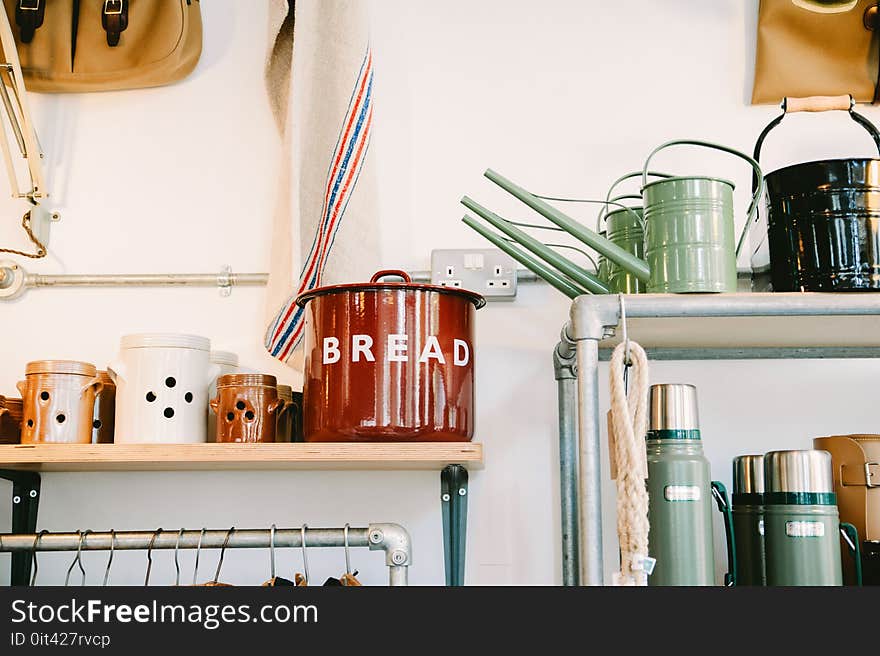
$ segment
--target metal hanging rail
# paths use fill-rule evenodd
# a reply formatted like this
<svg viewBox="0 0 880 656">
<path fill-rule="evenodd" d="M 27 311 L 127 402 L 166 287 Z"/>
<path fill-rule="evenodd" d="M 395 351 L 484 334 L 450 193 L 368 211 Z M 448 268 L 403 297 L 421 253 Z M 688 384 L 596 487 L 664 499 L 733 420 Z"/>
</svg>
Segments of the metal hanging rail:
<svg viewBox="0 0 880 656">
<path fill-rule="evenodd" d="M 603 585 L 602 518 L 600 454 L 600 420 L 598 402 L 599 341 L 612 336 L 621 320 L 619 295 L 584 295 L 576 298 L 571 307 L 570 320 L 555 351 L 556 375 L 559 385 L 560 419 L 559 423 L 560 463 L 562 475 L 563 529 L 572 533 L 569 540 L 563 540 L 563 562 L 571 561 L 571 544 L 578 544 L 580 561 L 579 577 L 576 582 L 570 564 L 564 575 L 565 584 Z M 627 318 L 796 317 L 880 316 L 880 295 L 849 293 L 744 293 L 740 294 L 626 295 Z M 877 354 L 877 347 L 817 346 L 791 348 L 775 347 L 737 347 L 734 337 L 728 349 L 697 347 L 665 350 L 667 355 L 691 359 L 718 359 L 722 357 L 869 357 Z M 577 496 L 575 504 L 570 499 L 573 479 L 577 481 Z M 570 448 L 576 431 L 577 450 Z M 573 396 L 571 386 L 575 382 L 577 388 Z M 576 376 L 576 381 L 570 378 L 572 370 Z"/>
<path fill-rule="evenodd" d="M 97 551 L 110 551 L 112 540 L 113 550 L 208 549 L 262 548 L 269 549 L 273 541 L 271 529 L 236 529 L 230 533 L 229 529 L 193 530 L 183 531 L 164 529 L 159 531 L 135 531 L 72 533 L 0 534 L 0 552 Z M 390 586 L 404 586 L 408 584 L 408 568 L 412 561 L 412 548 L 409 534 L 401 525 L 390 523 L 376 523 L 364 528 L 348 528 L 347 533 L 348 547 L 367 547 L 371 550 L 385 551 Z M 346 530 L 342 528 L 305 528 L 306 548 L 344 547 L 346 543 Z M 282 528 L 274 531 L 274 548 L 297 548 L 302 546 L 302 528 Z"/>
</svg>

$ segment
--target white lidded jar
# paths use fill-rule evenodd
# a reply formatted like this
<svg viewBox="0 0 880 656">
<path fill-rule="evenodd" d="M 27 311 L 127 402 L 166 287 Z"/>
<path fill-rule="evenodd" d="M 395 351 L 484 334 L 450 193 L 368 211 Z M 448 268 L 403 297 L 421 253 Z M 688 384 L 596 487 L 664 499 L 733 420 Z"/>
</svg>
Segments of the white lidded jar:
<svg viewBox="0 0 880 656">
<path fill-rule="evenodd" d="M 211 351 L 209 359 L 211 363 L 219 367 L 216 375 L 212 380 L 209 389 L 209 401 L 217 396 L 217 379 L 219 376 L 239 372 L 239 359 L 237 354 L 226 351 Z M 207 438 L 209 442 L 216 442 L 216 429 L 217 417 L 215 413 L 209 410 L 207 413 Z"/>
<path fill-rule="evenodd" d="M 209 361 L 210 340 L 201 336 L 178 334 L 147 333 L 122 336 L 119 359 L 108 368 L 116 383 L 115 443 L 206 443 L 207 434 L 205 417 L 209 398 L 209 386 L 218 374 L 219 367 Z"/>
</svg>

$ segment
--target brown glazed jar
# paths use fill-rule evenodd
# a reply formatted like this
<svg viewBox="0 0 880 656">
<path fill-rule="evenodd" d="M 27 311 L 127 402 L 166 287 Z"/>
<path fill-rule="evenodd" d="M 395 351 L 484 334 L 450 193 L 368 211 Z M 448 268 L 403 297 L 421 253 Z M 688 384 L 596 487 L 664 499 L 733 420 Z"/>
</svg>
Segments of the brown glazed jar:
<svg viewBox="0 0 880 656">
<path fill-rule="evenodd" d="M 23 403 L 21 399 L 0 396 L 0 444 L 16 444 L 20 443 L 21 437 L 21 426 L 23 418 Z"/>
<path fill-rule="evenodd" d="M 278 397 L 275 377 L 270 375 L 240 373 L 221 375 L 217 380 L 217 398 L 210 400 L 211 409 L 217 414 L 217 426 L 216 443 L 244 443 L 275 442 L 276 432 L 276 415 L 284 408 L 284 400 Z"/>
<path fill-rule="evenodd" d="M 95 366 L 84 362 L 57 360 L 44 360 L 27 363 L 25 380 L 18 383 L 24 405 L 24 415 L 21 434 L 21 443 L 91 443 L 95 396 L 103 387 Z"/>
<path fill-rule="evenodd" d="M 116 386 L 108 372 L 102 370 L 97 372 L 97 376 L 103 384 L 102 389 L 96 394 L 92 427 L 92 443 L 99 444 L 113 443 L 114 439 L 115 408 Z"/>
<path fill-rule="evenodd" d="M 314 289 L 297 297 L 296 304 L 305 309 L 304 433 L 306 442 L 387 441 L 469 441 L 473 438 L 475 420 L 474 399 L 474 337 L 476 309 L 485 306 L 485 299 L 477 293 L 458 288 L 412 283 L 407 273 L 395 269 L 377 272 L 368 283 L 347 284 Z M 401 277 L 405 282 L 380 281 L 387 276 Z"/>
</svg>

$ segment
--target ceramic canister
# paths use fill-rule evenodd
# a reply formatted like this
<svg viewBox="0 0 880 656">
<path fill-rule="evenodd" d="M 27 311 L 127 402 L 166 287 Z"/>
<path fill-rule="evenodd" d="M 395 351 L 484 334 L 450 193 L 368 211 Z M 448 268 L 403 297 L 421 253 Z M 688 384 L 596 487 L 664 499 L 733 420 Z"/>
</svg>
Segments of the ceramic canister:
<svg viewBox="0 0 880 656">
<path fill-rule="evenodd" d="M 284 400 L 278 397 L 275 377 L 270 375 L 239 373 L 220 376 L 217 381 L 217 397 L 210 401 L 211 407 L 217 415 L 217 428 L 216 443 L 242 442 L 246 443 L 267 442 L 275 442 L 276 422 L 277 413 L 284 405 Z"/>
<path fill-rule="evenodd" d="M 23 418 L 23 404 L 22 399 L 0 396 L 0 444 L 18 444 L 21 439 L 21 426 Z"/>
<path fill-rule="evenodd" d="M 103 388 L 95 366 L 84 362 L 57 360 L 44 360 L 27 363 L 25 380 L 18 383 L 18 388 L 22 395 L 24 410 L 21 437 L 22 444 L 39 443 L 91 443 L 93 414 L 95 395 Z"/>
<path fill-rule="evenodd" d="M 97 375 L 104 387 L 96 394 L 92 426 L 92 443 L 114 443 L 115 408 L 116 386 L 108 372 L 98 370 Z"/>
<path fill-rule="evenodd" d="M 218 366 L 219 370 L 216 377 L 212 380 L 209 390 L 209 399 L 214 399 L 217 395 L 217 377 L 231 373 L 237 373 L 239 370 L 239 356 L 233 352 L 212 350 L 209 357 L 211 363 Z M 217 415 L 209 410 L 207 413 L 207 438 L 209 442 L 213 442 L 216 438 L 216 423 Z"/>
<path fill-rule="evenodd" d="M 108 368 L 117 385 L 114 443 L 203 443 L 207 437 L 205 416 L 210 384 L 220 368 L 209 361 L 210 341 L 206 338 L 192 335 L 151 333 L 123 336 L 119 358 Z"/>
</svg>

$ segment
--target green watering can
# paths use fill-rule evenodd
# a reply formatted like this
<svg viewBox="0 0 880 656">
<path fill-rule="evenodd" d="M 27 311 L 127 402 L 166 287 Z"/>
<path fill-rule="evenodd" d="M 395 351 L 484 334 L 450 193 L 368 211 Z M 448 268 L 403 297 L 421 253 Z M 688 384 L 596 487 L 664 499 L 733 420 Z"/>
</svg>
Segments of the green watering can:
<svg viewBox="0 0 880 656">
<path fill-rule="evenodd" d="M 552 222 L 598 252 L 608 260 L 608 266 L 617 265 L 646 285 L 648 293 L 735 292 L 737 283 L 736 258 L 744 242 L 745 228 L 734 248 L 733 183 L 722 179 L 703 176 L 676 176 L 648 182 L 650 160 L 661 150 L 678 145 L 693 145 L 727 152 L 746 160 L 760 181 L 763 177 L 759 164 L 747 155 L 725 146 L 694 140 L 674 140 L 661 145 L 651 152 L 642 171 L 642 185 L 644 233 L 644 260 L 578 222 L 548 203 L 490 169 L 485 172 L 485 176 Z M 542 260 L 541 267 L 531 268 L 536 260 L 530 256 L 523 258 L 513 254 L 527 255 L 466 215 L 464 222 L 567 295 L 579 290 L 594 293 L 612 293 L 609 284 L 552 250 L 492 212 L 465 196 L 462 204 Z M 760 182 L 751 200 L 745 225 L 749 225 L 764 186 Z"/>
<path fill-rule="evenodd" d="M 598 216 L 596 232 L 603 236 L 607 236 L 608 240 L 639 258 L 644 258 L 644 220 L 641 194 L 623 194 L 612 197 L 612 193 L 617 186 L 626 181 L 637 177 L 642 178 L 642 170 L 623 175 L 613 182 L 606 195 L 605 203 Z M 633 274 L 616 264 L 608 262 L 605 257 L 600 255 L 597 276 L 608 283 L 611 293 L 623 293 L 630 294 L 646 292 L 646 285 Z M 667 178 L 674 177 L 668 174 L 649 171 L 648 176 L 659 178 Z M 622 201 L 639 200 L 638 206 L 623 206 Z M 606 229 L 601 228 L 604 219 Z M 613 210 L 608 205 L 617 205 Z"/>
</svg>

